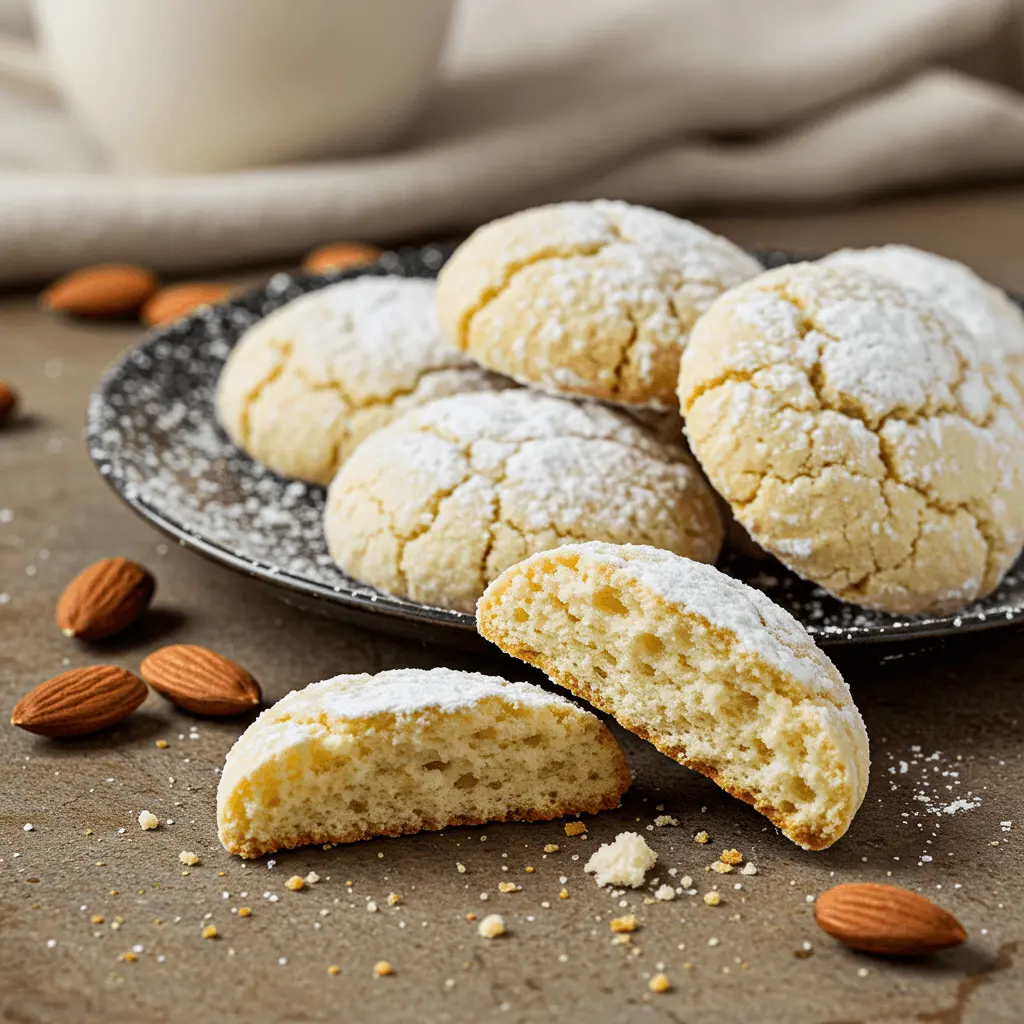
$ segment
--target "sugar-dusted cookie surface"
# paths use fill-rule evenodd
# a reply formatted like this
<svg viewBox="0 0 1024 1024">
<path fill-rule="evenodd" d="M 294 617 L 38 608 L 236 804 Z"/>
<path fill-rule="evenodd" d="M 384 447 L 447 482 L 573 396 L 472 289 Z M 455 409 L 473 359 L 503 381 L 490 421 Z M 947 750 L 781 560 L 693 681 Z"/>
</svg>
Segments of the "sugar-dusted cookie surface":
<svg viewBox="0 0 1024 1024">
<path fill-rule="evenodd" d="M 443 669 L 403 669 L 371 675 L 343 675 L 293 691 L 264 713 L 245 731 L 228 754 L 218 788 L 217 811 L 221 843 L 231 852 L 247 858 L 308 844 L 352 842 L 379 835 L 399 835 L 457 825 L 509 820 L 546 820 L 583 811 L 594 812 L 617 806 L 631 779 L 622 751 L 605 726 L 591 713 L 539 687 L 477 674 Z"/>
<path fill-rule="evenodd" d="M 332 285 L 294 300 L 250 328 L 232 352 L 222 372 L 217 391 L 217 416 L 233 441 L 279 474 L 326 485 L 349 453 L 365 436 L 412 408 L 446 395 L 504 385 L 442 339 L 436 318 L 435 283 L 428 280 L 366 276 Z"/>
<path fill-rule="evenodd" d="M 1024 537 L 1024 406 L 1005 373 L 982 358 L 963 325 L 917 291 L 849 267 L 797 264 L 773 270 L 724 294 L 696 325 L 682 362 L 679 395 L 690 445 L 709 478 L 753 539 L 792 569 L 849 603 L 896 614 L 947 613 L 991 592 L 1020 553 Z"/>
<path fill-rule="evenodd" d="M 594 403 L 577 403 L 524 390 L 457 395 L 414 411 L 367 439 L 343 466 L 329 489 L 323 525 L 331 554 L 346 573 L 381 590 L 436 606 L 471 611 L 487 583 L 505 568 L 532 553 L 576 538 L 651 543 L 703 561 L 715 561 L 722 543 L 723 527 L 715 496 L 683 446 L 664 443 L 627 415 Z"/>
<path fill-rule="evenodd" d="M 863 799 L 868 779 L 868 737 L 845 681 L 796 620 L 761 593 L 710 567 L 652 547 L 584 542 L 537 554 L 503 572 L 487 589 L 476 610 L 479 631 L 506 652 L 542 669 L 552 680 L 593 704 L 682 764 L 695 769 L 769 818 L 792 840 L 807 849 L 827 848 L 845 833 Z"/>
<path fill-rule="evenodd" d="M 547 391 L 584 395 L 621 403 L 672 408 L 680 353 L 694 321 L 722 291 L 761 272 L 761 264 L 732 243 L 692 223 L 655 210 L 604 200 L 556 204 L 523 211 L 480 227 L 443 266 L 438 282 L 438 307 L 443 330 L 452 343 L 492 370 Z"/>
<path fill-rule="evenodd" d="M 819 262 L 826 265 L 851 267 L 884 276 L 921 291 L 958 318 L 977 341 L 983 354 L 1002 360 L 1018 392 L 1024 397 L 1024 312 L 999 288 L 984 280 L 963 263 L 906 245 L 892 244 L 874 248 L 838 250 Z"/>
</svg>

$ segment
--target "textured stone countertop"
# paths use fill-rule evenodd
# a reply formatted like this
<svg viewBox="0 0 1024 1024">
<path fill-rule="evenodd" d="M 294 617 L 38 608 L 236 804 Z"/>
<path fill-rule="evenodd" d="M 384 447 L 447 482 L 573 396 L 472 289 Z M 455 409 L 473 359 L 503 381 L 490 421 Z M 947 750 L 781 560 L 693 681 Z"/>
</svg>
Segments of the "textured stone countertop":
<svg viewBox="0 0 1024 1024">
<path fill-rule="evenodd" d="M 219 848 L 214 822 L 216 772 L 245 721 L 207 721 L 178 713 L 155 694 L 122 726 L 93 738 L 59 744 L 0 725 L 0 1020 L 21 1023 L 102 1021 L 403 1021 L 927 1022 L 953 1024 L 1024 1020 L 1024 874 L 1020 836 L 1024 834 L 1024 631 L 1005 629 L 925 647 L 886 646 L 836 654 L 869 726 L 873 763 L 868 797 L 848 836 L 828 852 L 805 854 L 709 782 L 620 732 L 637 779 L 621 809 L 590 820 L 587 837 L 566 838 L 561 822 L 465 828 L 324 850 L 306 849 L 244 864 Z M 166 641 L 207 644 L 251 668 L 271 702 L 297 686 L 337 673 L 444 664 L 530 678 L 523 666 L 400 640 L 300 613 L 249 581 L 175 547 L 125 509 L 94 473 L 80 438 L 87 396 L 104 367 L 139 336 L 137 326 L 70 323 L 37 312 L 28 293 L 0 299 L 0 374 L 22 394 L 24 414 L 0 434 L 0 703 L 5 721 L 16 700 L 34 684 L 67 668 L 106 660 L 135 669 L 144 655 Z M 995 280 L 1024 289 L 1024 189 L 1005 188 L 943 198 L 915 197 L 844 213 L 708 221 L 748 245 L 813 249 L 902 239 L 970 260 Z M 816 929 L 813 897 L 836 882 L 887 881 L 918 889 L 956 913 L 970 933 L 966 945 L 933 958 L 904 963 L 852 954 Z M 142 561 L 159 579 L 152 613 L 122 638 L 93 649 L 63 638 L 53 623 L 53 603 L 70 576 L 96 558 L 117 554 Z M 582 872 L 588 854 L 624 828 L 639 829 L 659 855 L 647 881 L 691 875 L 698 895 L 647 905 L 647 888 L 613 897 Z M 705 870 L 723 848 L 739 848 L 759 869 L 754 876 L 718 875 Z M 488 942 L 465 915 L 502 912 L 509 934 Z M 629 945 L 613 945 L 608 920 L 630 912 L 641 922 Z M 284 887 L 287 877 L 314 871 L 322 880 L 299 893 Z M 143 807 L 172 822 L 143 833 L 135 821 Z M 662 969 L 675 986 L 667 995 L 649 994 L 647 979 Z M 680 826 L 648 829 L 662 805 Z M 394 975 L 375 979 L 372 965 L 383 958 L 394 964 Z M 201 858 L 186 874 L 177 857 L 184 849 Z M 711 908 L 699 896 L 716 884 L 723 900 Z M 512 879 L 522 891 L 500 894 L 497 883 Z M 942 814 L 959 797 L 973 809 Z M 217 939 L 200 937 L 208 923 L 216 924 Z"/>
</svg>

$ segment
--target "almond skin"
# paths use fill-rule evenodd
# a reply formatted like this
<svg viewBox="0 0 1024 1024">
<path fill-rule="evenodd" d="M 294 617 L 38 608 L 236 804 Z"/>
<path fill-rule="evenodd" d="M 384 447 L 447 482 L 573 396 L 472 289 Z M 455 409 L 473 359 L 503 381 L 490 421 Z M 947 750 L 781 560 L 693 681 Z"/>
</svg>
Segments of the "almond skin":
<svg viewBox="0 0 1024 1024">
<path fill-rule="evenodd" d="M 18 396 L 16 391 L 11 386 L 0 380 L 0 425 L 13 414 L 18 402 Z"/>
<path fill-rule="evenodd" d="M 146 326 L 155 326 L 176 321 L 201 306 L 215 304 L 227 298 L 231 292 L 230 285 L 214 282 L 193 282 L 173 285 L 160 289 L 142 307 L 141 317 Z"/>
<path fill-rule="evenodd" d="M 69 671 L 40 684 L 17 703 L 11 717 L 12 724 L 33 733 L 53 738 L 71 737 L 91 733 L 110 726 L 127 717 L 145 700 L 148 691 L 141 679 L 130 671 L 115 666 L 101 665 Z"/>
<path fill-rule="evenodd" d="M 311 273 L 327 273 L 372 264 L 378 260 L 382 251 L 374 245 L 358 242 L 336 242 L 319 247 L 307 255 L 302 264 L 302 269 Z"/>
<path fill-rule="evenodd" d="M 58 603 L 56 611 L 56 622 L 64 635 L 86 641 L 101 640 L 120 632 L 140 617 L 147 608 L 155 592 L 155 580 L 144 567 L 126 559 L 118 557 L 101 560 L 86 568 L 67 586 Z"/>
<path fill-rule="evenodd" d="M 875 954 L 915 956 L 939 951 L 962 943 L 966 938 L 966 932 L 954 916 L 919 894 L 894 886 L 871 883 L 852 883 L 834 887 L 821 895 L 815 905 L 815 921 L 824 931 L 851 948 Z"/>
<path fill-rule="evenodd" d="M 236 663 L 206 648 L 195 645 L 172 645 L 160 649 L 149 655 L 143 662 L 140 670 L 143 678 L 155 690 L 180 708 L 198 714 L 212 716 L 227 716 L 249 711 L 258 706 L 261 700 L 260 687 L 250 673 Z"/>
<path fill-rule="evenodd" d="M 40 304 L 45 309 L 73 315 L 91 317 L 119 317 L 134 313 L 157 291 L 160 282 L 152 271 L 136 265 L 109 263 L 84 267 L 56 280 L 40 295 Z"/>
</svg>

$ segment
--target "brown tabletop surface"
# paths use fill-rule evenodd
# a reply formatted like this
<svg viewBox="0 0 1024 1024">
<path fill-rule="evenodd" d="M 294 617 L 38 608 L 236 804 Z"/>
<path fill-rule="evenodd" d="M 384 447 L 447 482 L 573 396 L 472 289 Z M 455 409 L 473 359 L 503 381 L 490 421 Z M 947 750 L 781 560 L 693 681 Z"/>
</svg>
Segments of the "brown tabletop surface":
<svg viewBox="0 0 1024 1024">
<path fill-rule="evenodd" d="M 0 1019 L 25 1024 L 54 1021 L 640 1021 L 987 1022 L 1024 1020 L 1024 878 L 1018 835 L 1024 832 L 1023 631 L 1005 628 L 926 647 L 887 646 L 835 653 L 869 727 L 873 762 L 868 796 L 847 837 L 826 853 L 801 852 L 747 807 L 620 730 L 636 780 L 621 809 L 589 820 L 587 836 L 569 838 L 561 822 L 497 825 L 295 852 L 245 863 L 220 848 L 215 829 L 216 772 L 246 721 L 211 721 L 180 714 L 155 694 L 122 726 L 91 738 L 57 743 L 0 725 Z M 339 673 L 446 664 L 531 679 L 525 667 L 372 633 L 293 610 L 250 581 L 177 548 L 122 506 L 93 471 L 81 439 L 86 399 L 104 367 L 139 336 L 138 326 L 70 322 L 37 312 L 32 295 L 0 299 L 0 375 L 23 395 L 22 417 L 0 431 L 0 702 L 5 720 L 17 699 L 39 681 L 72 667 L 105 661 L 136 669 L 143 655 L 168 641 L 207 644 L 251 668 L 271 702 L 303 684 Z M 705 219 L 750 246 L 816 249 L 902 240 L 966 259 L 999 283 L 1024 289 L 1024 188 L 895 200 L 847 213 Z M 815 928 L 813 898 L 834 884 L 857 880 L 890 882 L 923 892 L 957 914 L 970 935 L 966 945 L 931 958 L 899 962 L 851 953 Z M 92 648 L 64 638 L 54 626 L 53 605 L 64 585 L 84 564 L 116 553 L 140 561 L 156 573 L 159 589 L 150 615 L 120 639 Z M 659 855 L 646 887 L 613 896 L 582 871 L 589 853 L 624 829 L 638 829 Z M 737 848 L 758 868 L 755 875 L 715 874 L 707 868 L 724 848 Z M 653 880 L 676 883 L 687 874 L 697 894 L 648 903 Z M 509 933 L 487 941 L 467 915 L 503 914 Z M 632 912 L 641 923 L 628 944 L 613 944 L 609 919 Z M 647 979 L 660 970 L 672 981 L 671 993 L 649 993 Z M 159 829 L 143 832 L 135 820 L 144 807 L 161 818 Z M 315 871 L 322 880 L 294 893 L 285 880 Z M 377 979 L 372 965 L 390 960 L 395 973 Z M 651 825 L 663 807 L 679 827 Z M 195 851 L 200 864 L 183 869 L 179 852 Z M 717 907 L 700 898 L 715 886 L 722 896 Z M 510 880 L 522 891 L 501 894 L 497 883 Z"/>
</svg>

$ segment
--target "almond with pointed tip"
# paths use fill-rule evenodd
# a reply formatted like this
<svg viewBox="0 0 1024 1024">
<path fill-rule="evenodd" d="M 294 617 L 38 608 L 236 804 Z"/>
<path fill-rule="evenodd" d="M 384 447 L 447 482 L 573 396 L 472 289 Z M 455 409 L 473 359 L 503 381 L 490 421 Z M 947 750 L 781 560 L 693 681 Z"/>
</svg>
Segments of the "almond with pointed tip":
<svg viewBox="0 0 1024 1024">
<path fill-rule="evenodd" d="M 12 712 L 11 723 L 27 731 L 53 738 L 72 737 L 91 733 L 115 724 L 128 716 L 145 700 L 148 691 L 142 680 L 132 672 L 116 666 L 98 665 L 66 672 L 40 684 L 19 701 Z"/>
<path fill-rule="evenodd" d="M 302 264 L 302 269 L 311 273 L 328 273 L 368 265 L 377 261 L 381 255 L 381 249 L 368 243 L 356 242 L 336 242 L 319 247 L 308 254 Z"/>
<path fill-rule="evenodd" d="M 872 883 L 851 883 L 834 887 L 819 896 L 815 905 L 815 921 L 823 930 L 844 944 L 860 951 L 879 954 L 915 956 L 939 951 L 962 943 L 966 937 L 966 931 L 954 916 L 921 895 L 895 886 Z"/>
<path fill-rule="evenodd" d="M 195 645 L 171 645 L 153 652 L 142 662 L 141 675 L 150 686 L 180 708 L 198 714 L 212 716 L 234 715 L 257 708 L 261 700 L 260 686 L 250 673 L 233 661 L 209 649 Z"/>
<path fill-rule="evenodd" d="M 53 282 L 40 296 L 40 304 L 45 309 L 79 316 L 94 317 L 120 317 L 137 311 L 158 289 L 159 283 L 155 274 L 146 268 L 130 264 L 109 263 L 87 266 L 71 272 Z"/>
<path fill-rule="evenodd" d="M 135 562 L 119 557 L 100 560 L 84 569 L 67 587 L 59 600 L 56 611 L 57 625 L 66 636 L 86 641 L 101 640 L 120 632 L 139 618 L 147 608 L 155 592 L 155 579 L 145 568 Z"/>
<path fill-rule="evenodd" d="M 156 326 L 178 320 L 202 306 L 215 304 L 224 301 L 230 294 L 232 290 L 229 285 L 216 282 L 189 282 L 169 286 L 159 290 L 144 305 L 141 312 L 141 317 L 146 326 Z"/>
</svg>

